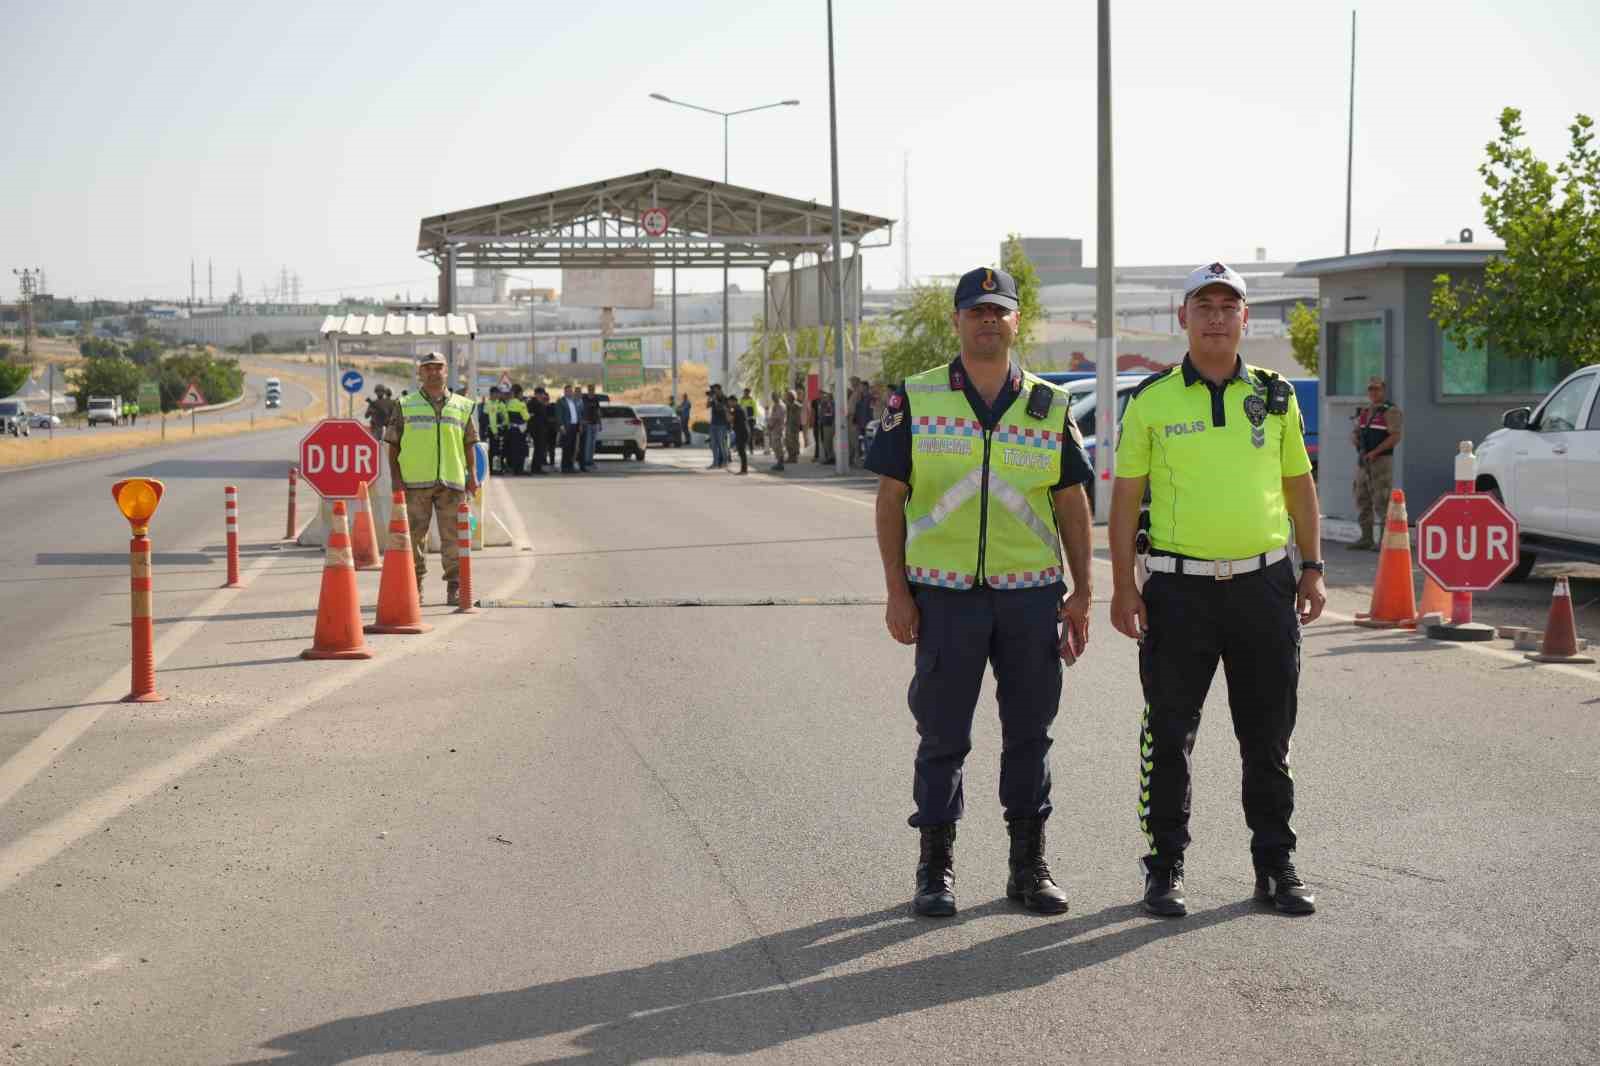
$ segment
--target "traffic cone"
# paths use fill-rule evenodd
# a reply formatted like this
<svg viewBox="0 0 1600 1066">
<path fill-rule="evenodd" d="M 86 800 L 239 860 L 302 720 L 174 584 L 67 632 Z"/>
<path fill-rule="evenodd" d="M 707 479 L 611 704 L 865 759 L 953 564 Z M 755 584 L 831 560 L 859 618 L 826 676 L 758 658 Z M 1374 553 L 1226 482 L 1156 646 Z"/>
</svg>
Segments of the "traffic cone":
<svg viewBox="0 0 1600 1066">
<path fill-rule="evenodd" d="M 1597 661 L 1591 656 L 1579 654 L 1574 614 L 1567 577 L 1558 577 L 1555 582 L 1549 615 L 1540 648 L 1537 653 L 1525 653 L 1525 659 L 1536 662 L 1554 663 L 1589 664 Z"/>
<path fill-rule="evenodd" d="M 1397 489 L 1392 492 L 1382 540 L 1380 557 L 1369 612 L 1357 615 L 1356 625 L 1368 628 L 1411 628 L 1415 626 L 1417 614 L 1414 580 L 1412 574 L 1407 516 L 1403 491 Z"/>
<path fill-rule="evenodd" d="M 368 491 L 368 483 L 362 482 L 353 503 L 352 537 L 353 541 L 353 561 L 356 570 L 368 570 L 378 568 L 380 564 Z"/>
<path fill-rule="evenodd" d="M 300 654 L 304 659 L 368 659 L 373 655 L 364 643 L 355 570 L 352 561 L 345 502 L 340 500 L 333 503 L 313 646 Z"/>
<path fill-rule="evenodd" d="M 1422 618 L 1431 614 L 1439 616 L 1442 623 L 1452 619 L 1454 609 L 1452 593 L 1446 590 L 1435 581 L 1431 575 L 1425 574 L 1423 590 L 1417 614 L 1417 622 L 1421 623 Z"/>
<path fill-rule="evenodd" d="M 391 516 L 380 584 L 375 623 L 365 626 L 365 632 L 375 634 L 417 634 L 429 631 L 432 627 L 421 620 L 419 595 L 404 492 L 395 490 L 392 495 Z"/>
</svg>

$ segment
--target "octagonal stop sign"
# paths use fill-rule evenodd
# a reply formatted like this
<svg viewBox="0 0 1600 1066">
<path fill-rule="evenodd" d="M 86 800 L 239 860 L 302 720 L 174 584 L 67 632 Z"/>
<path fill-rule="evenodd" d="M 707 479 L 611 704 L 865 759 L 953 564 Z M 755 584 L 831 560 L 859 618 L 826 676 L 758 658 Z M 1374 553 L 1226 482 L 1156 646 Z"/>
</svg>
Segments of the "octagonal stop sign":
<svg viewBox="0 0 1600 1066">
<path fill-rule="evenodd" d="M 1454 592 L 1479 592 L 1492 588 L 1516 567 L 1519 557 L 1518 522 L 1492 494 L 1445 494 L 1419 518 L 1417 524 L 1419 566 L 1446 590 Z"/>
<path fill-rule="evenodd" d="M 378 477 L 379 444 L 360 421 L 347 419 L 324 419 L 312 428 L 300 442 L 300 475 L 321 497 L 335 499 L 356 497 L 361 482 L 374 483 Z"/>
</svg>

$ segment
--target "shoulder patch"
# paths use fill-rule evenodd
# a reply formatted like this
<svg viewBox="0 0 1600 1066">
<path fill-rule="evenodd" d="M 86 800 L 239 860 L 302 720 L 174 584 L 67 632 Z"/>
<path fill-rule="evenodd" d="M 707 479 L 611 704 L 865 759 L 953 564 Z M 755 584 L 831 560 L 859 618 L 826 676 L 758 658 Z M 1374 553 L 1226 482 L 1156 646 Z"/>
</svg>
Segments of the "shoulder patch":
<svg viewBox="0 0 1600 1066">
<path fill-rule="evenodd" d="M 1130 403 L 1146 390 L 1157 382 L 1170 376 L 1176 367 L 1169 367 L 1151 375 L 1134 387 L 1129 396 Z"/>
</svg>

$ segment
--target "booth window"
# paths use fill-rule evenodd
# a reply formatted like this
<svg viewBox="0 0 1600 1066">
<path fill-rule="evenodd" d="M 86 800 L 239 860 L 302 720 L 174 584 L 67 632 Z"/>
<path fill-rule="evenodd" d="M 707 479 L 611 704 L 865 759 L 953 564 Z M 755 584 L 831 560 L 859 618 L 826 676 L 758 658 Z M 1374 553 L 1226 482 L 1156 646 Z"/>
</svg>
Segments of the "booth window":
<svg viewBox="0 0 1600 1066">
<path fill-rule="evenodd" d="M 1438 336 L 1441 364 L 1442 393 L 1446 396 L 1508 396 L 1543 395 L 1564 377 L 1560 363 L 1556 358 L 1529 359 L 1512 357 L 1492 343 L 1465 348 L 1458 346 L 1440 329 Z"/>
<path fill-rule="evenodd" d="M 1333 396 L 1364 396 L 1367 380 L 1373 376 L 1384 377 L 1384 324 L 1382 318 L 1328 322 L 1328 350 L 1331 361 L 1329 376 Z"/>
</svg>

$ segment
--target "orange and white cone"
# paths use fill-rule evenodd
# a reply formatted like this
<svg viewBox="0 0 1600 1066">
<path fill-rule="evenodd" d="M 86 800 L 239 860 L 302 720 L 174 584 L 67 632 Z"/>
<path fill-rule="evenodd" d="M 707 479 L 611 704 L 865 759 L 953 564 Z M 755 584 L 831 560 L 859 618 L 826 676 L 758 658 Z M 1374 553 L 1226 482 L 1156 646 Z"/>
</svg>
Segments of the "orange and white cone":
<svg viewBox="0 0 1600 1066">
<path fill-rule="evenodd" d="M 1441 622 L 1449 622 L 1453 616 L 1453 594 L 1438 584 L 1431 575 L 1425 574 L 1422 596 L 1418 608 L 1417 622 L 1421 625 L 1421 620 L 1430 615 L 1437 615 Z"/>
<path fill-rule="evenodd" d="M 1525 659 L 1535 662 L 1548 663 L 1590 664 L 1596 661 L 1594 657 L 1579 653 L 1575 621 L 1568 579 L 1560 576 L 1555 582 L 1547 624 L 1538 653 L 1525 653 Z"/>
<path fill-rule="evenodd" d="M 353 563 L 357 570 L 377 569 L 380 564 L 367 482 L 362 482 L 353 503 L 352 537 L 353 541 Z"/>
<path fill-rule="evenodd" d="M 368 659 L 373 655 L 364 642 L 355 569 L 353 565 L 345 501 L 334 501 L 329 529 L 313 646 L 300 654 L 304 659 Z"/>
<path fill-rule="evenodd" d="M 1368 613 L 1357 615 L 1356 625 L 1367 628 L 1413 628 L 1416 623 L 1417 613 L 1414 580 L 1412 574 L 1407 515 L 1403 491 L 1396 489 L 1392 493 L 1387 513 L 1376 579 Z"/>
<path fill-rule="evenodd" d="M 421 634 L 433 628 L 421 620 L 419 596 L 404 491 L 395 491 L 392 495 L 391 517 L 380 582 L 375 623 L 365 626 L 365 632 L 372 634 Z"/>
<path fill-rule="evenodd" d="M 454 613 L 477 613 L 477 608 L 474 604 L 474 597 L 471 568 L 471 506 L 463 500 L 458 509 L 457 529 L 458 549 L 458 605 Z"/>
</svg>

